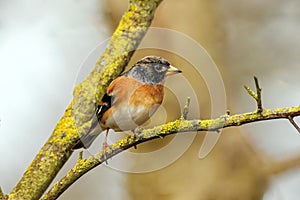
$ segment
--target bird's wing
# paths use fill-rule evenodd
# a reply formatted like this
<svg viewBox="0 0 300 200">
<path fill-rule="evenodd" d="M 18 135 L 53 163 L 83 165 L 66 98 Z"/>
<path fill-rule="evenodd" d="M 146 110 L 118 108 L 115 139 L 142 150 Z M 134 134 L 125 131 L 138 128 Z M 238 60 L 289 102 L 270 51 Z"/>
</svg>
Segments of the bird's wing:
<svg viewBox="0 0 300 200">
<path fill-rule="evenodd" d="M 113 95 L 109 95 L 106 93 L 105 93 L 101 101 L 98 105 L 96 109 L 96 110 L 95 114 L 97 118 L 96 123 L 98 123 L 101 119 L 102 118 L 104 113 L 110 108 L 111 108 L 111 107 L 113 103 L 114 97 Z M 93 128 L 93 122 L 92 124 L 91 129 Z"/>
<path fill-rule="evenodd" d="M 125 77 L 121 76 L 119 77 L 118 77 L 110 83 L 109 87 L 107 88 L 107 92 L 106 92 L 97 106 L 94 119 L 93 119 L 91 127 L 89 132 L 94 129 L 98 125 L 102 118 L 104 114 L 107 110 L 111 108 L 111 106 L 115 103 L 114 99 L 115 100 L 114 90 L 120 81 L 120 80 L 124 78 Z"/>
<path fill-rule="evenodd" d="M 88 148 L 100 133 L 102 130 L 99 124 L 99 122 L 103 116 L 106 111 L 111 107 L 114 101 L 114 96 L 113 91 L 116 84 L 121 77 L 119 77 L 113 81 L 109 86 L 107 90 L 107 94 L 106 92 L 97 106 L 95 113 L 93 117 L 91 126 L 87 134 L 82 136 L 74 146 L 72 149 L 86 148 Z"/>
</svg>

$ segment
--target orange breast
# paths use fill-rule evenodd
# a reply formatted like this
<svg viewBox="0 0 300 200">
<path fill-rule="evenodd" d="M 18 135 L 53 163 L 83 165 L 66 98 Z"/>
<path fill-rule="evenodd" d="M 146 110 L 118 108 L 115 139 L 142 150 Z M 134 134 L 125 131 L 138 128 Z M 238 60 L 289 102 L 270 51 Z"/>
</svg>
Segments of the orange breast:
<svg viewBox="0 0 300 200">
<path fill-rule="evenodd" d="M 152 86 L 148 84 L 144 84 L 135 89 L 135 90 L 131 96 L 130 99 L 130 104 L 137 106 L 139 105 L 143 105 L 147 107 L 151 107 L 158 104 L 161 104 L 163 100 L 164 91 L 163 89 L 163 85 L 160 84 Z"/>
<path fill-rule="evenodd" d="M 112 82 L 108 89 L 107 93 L 114 96 L 114 101 L 111 108 L 106 111 L 103 116 L 100 124 L 103 129 L 111 128 L 117 131 L 122 131 L 129 130 L 133 129 L 147 121 L 150 117 L 156 110 L 163 100 L 164 92 L 163 85 L 159 84 L 153 86 L 148 84 L 144 84 L 137 81 L 131 78 L 125 77 L 119 77 L 117 82 Z"/>
</svg>

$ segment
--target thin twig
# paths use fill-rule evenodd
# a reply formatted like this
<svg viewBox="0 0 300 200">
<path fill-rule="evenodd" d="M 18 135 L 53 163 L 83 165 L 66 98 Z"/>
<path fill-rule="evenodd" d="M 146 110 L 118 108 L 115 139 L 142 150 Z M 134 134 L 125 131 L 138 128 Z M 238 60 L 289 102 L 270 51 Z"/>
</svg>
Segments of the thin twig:
<svg viewBox="0 0 300 200">
<path fill-rule="evenodd" d="M 300 105 L 295 107 L 272 109 L 266 109 L 259 113 L 256 111 L 248 113 L 229 115 L 225 117 L 220 117 L 215 119 L 203 120 L 188 120 L 180 119 L 149 129 L 145 129 L 141 131 L 138 137 L 127 136 L 105 149 L 106 158 L 102 150 L 97 153 L 97 154 L 79 162 L 58 182 L 54 184 L 54 185 L 42 199 L 44 200 L 55 199 L 80 177 L 92 169 L 119 153 L 138 144 L 164 136 L 174 134 L 180 132 L 186 132 L 190 133 L 193 131 L 210 131 L 233 126 L 241 126 L 241 125 L 259 121 L 277 119 L 282 118 L 286 118 L 289 116 L 300 116 Z"/>
<path fill-rule="evenodd" d="M 295 127 L 299 134 L 300 132 L 300 128 L 294 120 L 292 116 L 289 115 L 287 118 L 288 118 L 291 124 Z"/>
<path fill-rule="evenodd" d="M 244 87 L 250 96 L 251 96 L 256 100 L 257 104 L 257 112 L 260 113 L 263 111 L 262 103 L 262 99 L 261 94 L 262 88 L 260 88 L 259 83 L 257 77 L 254 76 L 254 78 L 256 89 L 256 93 L 247 86 L 244 86 Z"/>
<path fill-rule="evenodd" d="M 187 119 L 187 116 L 189 112 L 190 101 L 190 97 L 187 97 L 186 103 L 183 109 L 182 113 L 182 117 L 183 119 Z"/>
<path fill-rule="evenodd" d="M 81 161 L 83 158 L 83 151 L 80 151 L 78 157 L 78 161 Z"/>
<path fill-rule="evenodd" d="M 250 96 L 252 96 L 257 102 L 257 94 L 251 89 L 247 86 L 244 85 L 244 87 Z"/>
<path fill-rule="evenodd" d="M 254 76 L 255 83 L 257 95 L 257 102 L 258 112 L 262 112 L 263 108 L 262 107 L 262 101 L 261 94 L 262 88 L 260 88 L 259 83 L 257 77 Z"/>
</svg>

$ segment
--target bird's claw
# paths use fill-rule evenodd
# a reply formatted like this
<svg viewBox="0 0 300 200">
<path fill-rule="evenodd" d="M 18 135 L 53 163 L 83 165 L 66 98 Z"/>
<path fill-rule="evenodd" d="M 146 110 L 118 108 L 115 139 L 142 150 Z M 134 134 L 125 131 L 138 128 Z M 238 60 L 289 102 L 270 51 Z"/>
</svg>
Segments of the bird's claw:
<svg viewBox="0 0 300 200">
<path fill-rule="evenodd" d="M 104 143 L 103 141 L 102 148 L 104 156 L 105 164 L 108 165 L 107 157 L 107 153 L 106 148 L 110 147 L 109 146 L 107 142 L 105 141 Z"/>
</svg>

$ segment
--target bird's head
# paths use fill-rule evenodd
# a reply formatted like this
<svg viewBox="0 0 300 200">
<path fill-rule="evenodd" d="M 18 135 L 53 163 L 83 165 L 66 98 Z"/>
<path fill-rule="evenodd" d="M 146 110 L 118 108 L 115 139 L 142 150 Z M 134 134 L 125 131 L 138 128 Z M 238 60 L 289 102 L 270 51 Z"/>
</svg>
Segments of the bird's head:
<svg viewBox="0 0 300 200">
<path fill-rule="evenodd" d="M 163 82 L 166 76 L 174 74 L 181 73 L 182 71 L 174 67 L 165 59 L 161 57 L 155 56 L 147 56 L 140 60 L 135 64 L 134 64 L 130 70 L 125 73 L 125 75 L 129 77 L 134 78 L 144 83 L 147 83 L 152 85 L 164 83 Z"/>
</svg>

